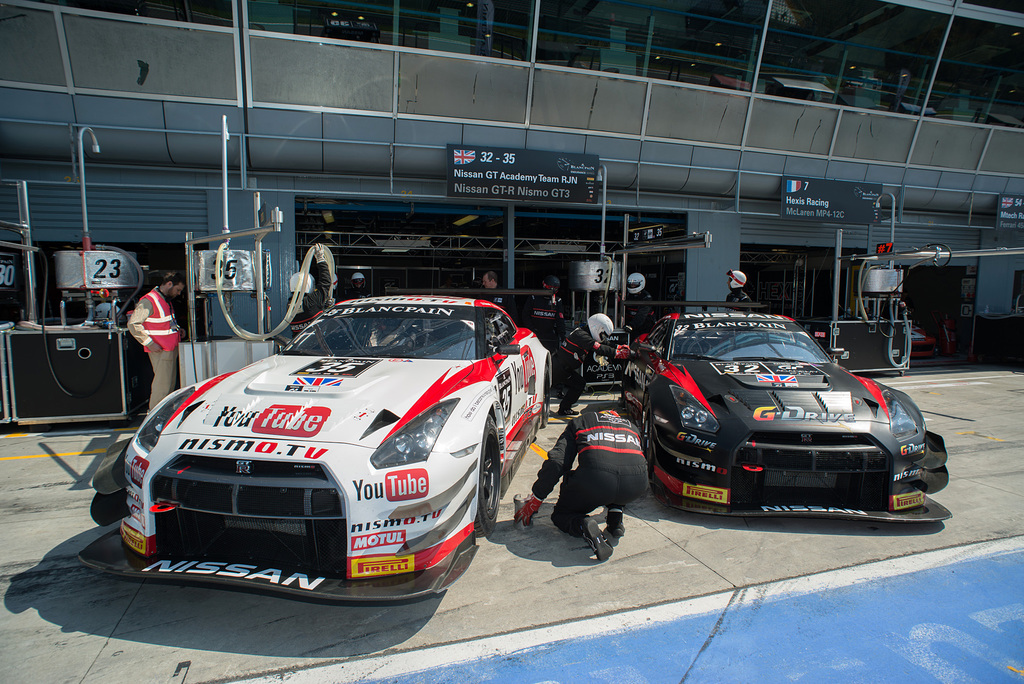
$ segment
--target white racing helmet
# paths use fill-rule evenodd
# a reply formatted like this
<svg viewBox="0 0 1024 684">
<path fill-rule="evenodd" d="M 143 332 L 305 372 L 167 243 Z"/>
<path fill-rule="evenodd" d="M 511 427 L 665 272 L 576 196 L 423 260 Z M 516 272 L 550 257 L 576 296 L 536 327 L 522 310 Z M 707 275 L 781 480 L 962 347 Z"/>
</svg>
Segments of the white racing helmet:
<svg viewBox="0 0 1024 684">
<path fill-rule="evenodd" d="M 289 282 L 289 288 L 292 293 L 301 288 L 303 293 L 308 293 L 312 291 L 313 287 L 312 279 L 308 274 L 304 274 L 300 271 L 292 275 Z"/>
<path fill-rule="evenodd" d="M 629 294 L 636 294 L 640 292 L 644 289 L 646 283 L 645 278 L 641 273 L 633 273 L 628 276 L 626 284 L 626 289 Z"/>
<path fill-rule="evenodd" d="M 613 330 L 613 324 L 610 318 L 605 314 L 598 313 L 589 317 L 588 322 L 588 327 L 591 334 L 594 339 L 600 342 L 604 341 L 606 337 L 610 336 Z"/>
<path fill-rule="evenodd" d="M 730 270 L 726 273 L 729 279 L 729 285 L 730 289 L 743 287 L 747 281 L 747 276 L 741 270 Z"/>
</svg>

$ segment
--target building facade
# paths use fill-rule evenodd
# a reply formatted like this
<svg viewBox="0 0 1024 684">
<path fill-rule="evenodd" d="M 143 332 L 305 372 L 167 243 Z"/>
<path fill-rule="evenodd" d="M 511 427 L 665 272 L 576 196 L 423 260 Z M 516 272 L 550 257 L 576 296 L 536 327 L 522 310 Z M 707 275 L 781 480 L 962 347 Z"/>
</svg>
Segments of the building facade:
<svg viewBox="0 0 1024 684">
<path fill-rule="evenodd" d="M 543 275 L 622 247 L 636 231 L 654 227 L 669 234 L 712 233 L 712 247 L 683 254 L 636 257 L 656 296 L 719 300 L 726 294 L 725 271 L 738 267 L 751 271 L 753 294 L 781 314 L 821 315 L 838 228 L 849 250 L 861 253 L 889 240 L 890 212 L 895 212 L 895 249 L 940 244 L 955 250 L 1024 246 L 1020 231 L 995 228 L 999 197 L 1024 194 L 1024 10 L 1016 0 L 697 0 L 645 2 L 606 0 L 407 0 L 285 3 L 262 0 L 73 0 L 64 4 L 8 0 L 0 12 L 0 181 L 27 181 L 35 241 L 51 249 L 81 242 L 84 221 L 78 169 L 87 169 L 88 223 L 93 241 L 134 249 L 152 270 L 180 267 L 184 237 L 253 226 L 255 191 L 263 207 L 283 209 L 283 229 L 263 242 L 273 254 L 271 307 L 282 312 L 287 278 L 310 243 L 331 243 L 342 281 L 354 270 L 369 271 L 373 288 L 467 283 L 480 269 L 493 268 L 515 287 L 537 287 Z M 604 205 L 448 198 L 445 151 L 448 144 L 597 155 L 603 170 Z M 922 266 L 909 281 L 923 311 L 939 307 L 957 315 L 963 303 L 1009 312 L 1022 289 L 1024 257 L 1002 256 Z M 780 189 L 785 177 L 876 183 L 883 186 L 882 221 L 874 226 L 786 219 Z M 18 216 L 13 188 L 1 186 L 0 219 Z M 83 126 L 91 129 L 102 151 L 81 144 Z M 222 165 L 226 150 L 228 210 L 224 213 Z M 231 138 L 221 141 L 224 117 Z"/>
</svg>

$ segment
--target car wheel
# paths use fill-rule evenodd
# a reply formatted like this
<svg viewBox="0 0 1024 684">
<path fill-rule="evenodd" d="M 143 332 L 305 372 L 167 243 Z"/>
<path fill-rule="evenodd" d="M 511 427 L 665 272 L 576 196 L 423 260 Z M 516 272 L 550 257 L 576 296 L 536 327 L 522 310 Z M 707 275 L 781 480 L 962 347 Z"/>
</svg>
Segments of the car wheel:
<svg viewBox="0 0 1024 684">
<path fill-rule="evenodd" d="M 477 512 L 474 526 L 476 537 L 488 537 L 494 529 L 497 521 L 500 494 L 501 478 L 501 461 L 498 446 L 497 431 L 493 419 L 489 418 L 485 426 L 479 473 L 477 499 Z"/>
<path fill-rule="evenodd" d="M 654 475 L 655 453 L 655 438 L 654 427 L 649 406 L 645 404 L 643 410 L 642 418 L 641 437 L 643 441 L 643 449 L 647 462 L 648 477 L 652 482 Z"/>
<path fill-rule="evenodd" d="M 549 405 L 551 389 L 551 372 L 548 366 L 545 370 L 543 381 L 543 388 L 541 420 L 540 425 L 541 429 L 546 428 L 549 421 Z"/>
</svg>

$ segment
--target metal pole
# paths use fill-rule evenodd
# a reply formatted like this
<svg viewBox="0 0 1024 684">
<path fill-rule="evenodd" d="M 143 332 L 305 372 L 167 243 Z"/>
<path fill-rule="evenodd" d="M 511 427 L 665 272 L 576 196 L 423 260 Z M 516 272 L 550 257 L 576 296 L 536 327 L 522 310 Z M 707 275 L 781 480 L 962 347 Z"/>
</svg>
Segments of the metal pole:
<svg viewBox="0 0 1024 684">
<path fill-rule="evenodd" d="M 83 136 L 87 131 L 92 139 L 92 150 L 94 154 L 99 154 L 100 148 L 97 139 L 93 131 L 90 127 L 81 127 L 78 132 L 77 141 L 79 176 L 81 200 L 83 231 L 83 247 L 84 251 L 92 251 L 92 245 L 91 238 L 89 234 L 86 199 L 83 142 Z"/>
<path fill-rule="evenodd" d="M 222 201 L 223 225 L 222 232 L 225 233 L 229 232 L 228 212 L 228 181 L 227 158 L 227 143 L 230 137 L 227 125 L 227 118 L 225 114 L 222 117 L 222 131 L 221 135 L 222 145 L 222 179 L 223 197 Z"/>
<path fill-rule="evenodd" d="M 606 249 L 605 242 L 607 199 L 607 167 L 603 164 L 599 166 L 602 183 L 601 212 L 601 228 L 600 251 L 600 260 L 604 262 Z"/>
<path fill-rule="evenodd" d="M 263 276 L 263 258 L 262 243 L 263 233 L 257 233 L 255 239 L 255 250 L 254 257 L 257 316 L 257 333 L 261 336 L 265 331 L 264 321 L 265 317 L 265 298 Z M 260 206 L 260 192 L 254 192 L 254 228 L 260 228 L 259 212 Z"/>
<path fill-rule="evenodd" d="M 188 280 L 186 289 L 188 293 L 189 329 L 189 336 L 190 342 L 194 344 L 196 340 L 195 307 L 195 270 L 193 246 L 191 242 L 193 232 L 186 232 L 186 243 L 185 241 Z"/>
<path fill-rule="evenodd" d="M 36 322 L 35 278 L 34 259 L 30 250 L 25 250 L 23 254 L 24 267 L 26 280 L 26 307 L 27 321 Z M 19 213 L 19 221 L 24 227 L 23 240 L 26 247 L 32 246 L 30 217 L 26 181 L 18 181 L 17 186 Z"/>
<path fill-rule="evenodd" d="M 842 229 L 837 229 L 836 233 L 834 261 L 833 290 L 833 296 L 832 319 L 830 327 L 830 349 L 835 349 L 838 326 L 840 299 L 839 300 L 841 254 L 842 246 Z"/>
</svg>

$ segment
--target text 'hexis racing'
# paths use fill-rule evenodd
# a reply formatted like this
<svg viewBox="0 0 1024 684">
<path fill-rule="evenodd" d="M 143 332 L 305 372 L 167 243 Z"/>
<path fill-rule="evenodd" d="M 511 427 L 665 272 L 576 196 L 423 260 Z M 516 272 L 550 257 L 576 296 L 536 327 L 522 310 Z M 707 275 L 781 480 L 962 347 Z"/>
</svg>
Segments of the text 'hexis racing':
<svg viewBox="0 0 1024 684">
<path fill-rule="evenodd" d="M 879 521 L 936 522 L 951 517 L 948 510 L 928 497 L 948 483 L 944 440 L 927 430 L 921 412 L 907 394 L 850 373 L 834 363 L 800 326 L 788 318 L 763 313 L 675 313 L 660 320 L 646 337 L 632 344 L 637 353 L 624 370 L 624 396 L 627 407 L 641 426 L 653 492 L 665 504 L 689 511 L 748 516 L 816 516 Z"/>
<path fill-rule="evenodd" d="M 323 313 L 276 356 L 173 393 L 147 417 L 135 436 L 113 447 L 94 481 L 93 517 L 101 524 L 120 524 L 80 553 L 81 561 L 92 568 L 135 577 L 223 583 L 314 597 L 347 600 L 401 599 L 441 591 L 462 575 L 476 551 L 475 538 L 493 531 L 501 497 L 547 416 L 545 398 L 550 382 L 549 354 L 531 331 L 517 328 L 507 314 L 489 302 L 439 297 L 378 297 L 343 302 Z"/>
</svg>

